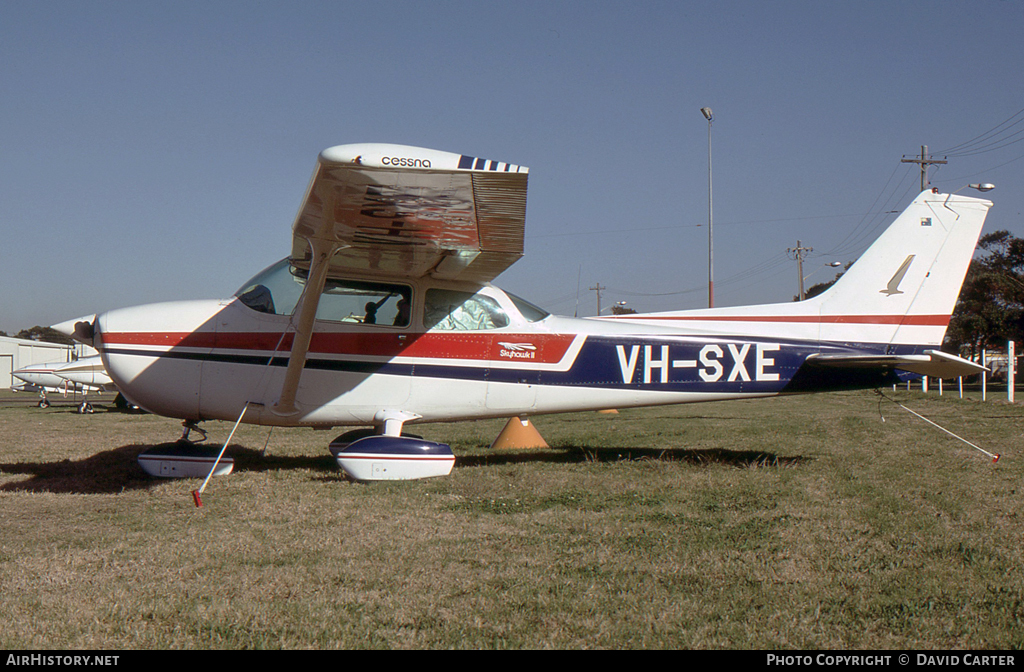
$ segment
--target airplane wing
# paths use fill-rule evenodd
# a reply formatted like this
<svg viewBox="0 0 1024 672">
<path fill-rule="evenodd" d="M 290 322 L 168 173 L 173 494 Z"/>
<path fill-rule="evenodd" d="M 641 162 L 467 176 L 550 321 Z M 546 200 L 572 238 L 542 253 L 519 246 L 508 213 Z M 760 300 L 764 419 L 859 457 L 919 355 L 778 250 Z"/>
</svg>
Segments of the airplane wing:
<svg viewBox="0 0 1024 672">
<path fill-rule="evenodd" d="M 105 391 L 117 391 L 116 387 L 103 366 L 100 355 L 81 358 L 55 367 L 54 374 L 69 382 L 92 388 L 96 388 Z"/>
<path fill-rule="evenodd" d="M 817 366 L 839 368 L 875 368 L 898 369 L 927 376 L 947 379 L 976 374 L 989 370 L 985 367 L 954 355 L 936 350 L 925 350 L 924 354 L 916 355 L 812 355 L 806 359 L 808 363 Z"/>
<path fill-rule="evenodd" d="M 429 274 L 435 277 L 488 283 L 523 255 L 528 169 L 522 166 L 422 148 L 385 144 L 354 144 L 328 148 L 319 155 L 318 164 L 293 227 L 292 264 L 308 269 L 312 262 L 316 238 L 335 244 L 328 271 L 351 270 L 381 276 L 420 277 Z"/>
<path fill-rule="evenodd" d="M 292 265 L 308 269 L 308 278 L 292 319 L 295 333 L 280 396 L 271 410 L 286 416 L 297 412 L 296 394 L 312 336 L 317 306 L 326 279 L 333 271 L 358 271 L 364 274 L 394 277 L 435 277 L 488 283 L 523 255 L 528 169 L 520 166 L 434 150 L 390 144 L 355 144 L 330 147 L 319 154 L 317 167 L 293 227 Z"/>
</svg>

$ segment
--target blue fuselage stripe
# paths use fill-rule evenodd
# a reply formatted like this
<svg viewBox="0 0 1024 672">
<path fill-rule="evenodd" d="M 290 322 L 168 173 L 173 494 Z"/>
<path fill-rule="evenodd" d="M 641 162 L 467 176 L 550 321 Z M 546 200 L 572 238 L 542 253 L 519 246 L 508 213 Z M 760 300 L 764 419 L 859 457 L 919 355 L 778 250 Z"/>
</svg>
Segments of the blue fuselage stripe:
<svg viewBox="0 0 1024 672">
<path fill-rule="evenodd" d="M 310 356 L 305 365 L 306 369 L 366 374 L 374 374 L 537 385 L 686 392 L 771 394 L 786 390 L 839 389 L 853 387 L 871 387 L 896 381 L 889 373 L 881 368 L 867 371 L 824 369 L 805 366 L 805 361 L 810 354 L 910 354 L 920 349 L 908 346 L 895 353 L 880 344 L 826 344 L 797 341 L 721 340 L 711 343 L 690 338 L 665 339 L 588 337 L 568 371 L 558 371 L 526 366 L 520 368 L 492 367 L 483 362 L 479 366 L 446 364 L 438 358 L 402 364 L 391 360 L 368 361 Z M 159 352 L 129 348 L 106 348 L 107 354 L 192 360 L 202 362 L 285 367 L 289 357 L 175 350 Z"/>
</svg>

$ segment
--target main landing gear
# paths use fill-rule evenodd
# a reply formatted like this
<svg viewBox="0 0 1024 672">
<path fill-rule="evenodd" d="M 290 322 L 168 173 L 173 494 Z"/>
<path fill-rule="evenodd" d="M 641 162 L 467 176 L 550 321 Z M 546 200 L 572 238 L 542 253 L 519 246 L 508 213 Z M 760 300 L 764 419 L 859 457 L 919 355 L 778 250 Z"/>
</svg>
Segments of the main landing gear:
<svg viewBox="0 0 1024 672">
<path fill-rule="evenodd" d="M 207 439 L 207 433 L 198 427 L 195 420 L 187 420 L 182 423 L 182 432 L 180 438 L 172 445 L 165 444 L 153 447 L 138 455 L 138 462 L 145 472 L 159 478 L 200 478 L 230 474 L 233 469 L 234 460 L 228 456 L 223 456 L 217 447 L 195 445 Z M 195 440 L 191 439 L 190 435 L 193 431 L 201 435 Z M 197 506 L 201 505 L 195 492 Z"/>
<path fill-rule="evenodd" d="M 191 420 L 187 420 L 181 423 L 183 428 L 182 433 L 177 442 L 180 443 L 189 444 L 200 443 L 206 440 L 208 432 L 198 427 L 196 421 Z M 193 430 L 201 436 L 198 440 L 193 440 L 188 437 Z"/>
</svg>

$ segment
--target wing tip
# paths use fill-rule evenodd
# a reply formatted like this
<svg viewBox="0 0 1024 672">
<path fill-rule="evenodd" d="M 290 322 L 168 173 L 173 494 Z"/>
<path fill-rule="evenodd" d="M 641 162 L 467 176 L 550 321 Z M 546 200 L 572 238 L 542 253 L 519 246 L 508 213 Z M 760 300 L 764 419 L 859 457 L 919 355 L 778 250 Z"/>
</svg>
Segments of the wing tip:
<svg viewBox="0 0 1024 672">
<path fill-rule="evenodd" d="M 518 174 L 526 174 L 530 170 L 525 166 L 414 146 L 383 143 L 357 143 L 329 147 L 320 153 L 319 160 L 321 164 L 333 166 L 364 166 L 370 168 L 437 170 L 458 170 L 480 172 L 498 172 Z"/>
</svg>

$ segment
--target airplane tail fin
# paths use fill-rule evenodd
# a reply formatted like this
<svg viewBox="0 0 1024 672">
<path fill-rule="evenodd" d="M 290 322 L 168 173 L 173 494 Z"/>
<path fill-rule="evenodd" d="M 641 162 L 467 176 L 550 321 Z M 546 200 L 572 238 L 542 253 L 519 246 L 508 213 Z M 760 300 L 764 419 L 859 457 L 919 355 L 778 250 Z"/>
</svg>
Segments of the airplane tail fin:
<svg viewBox="0 0 1024 672">
<path fill-rule="evenodd" d="M 899 344 L 940 345 L 956 302 L 991 202 L 983 199 L 925 191 L 920 194 L 829 290 L 803 303 L 821 317 L 821 339 Z"/>
<path fill-rule="evenodd" d="M 722 333 L 724 329 L 738 336 L 773 337 L 855 344 L 940 346 L 961 288 L 991 202 L 983 199 L 926 191 L 921 193 L 828 291 L 805 301 L 606 317 L 602 319 L 644 324 L 656 324 L 694 332 Z"/>
</svg>

